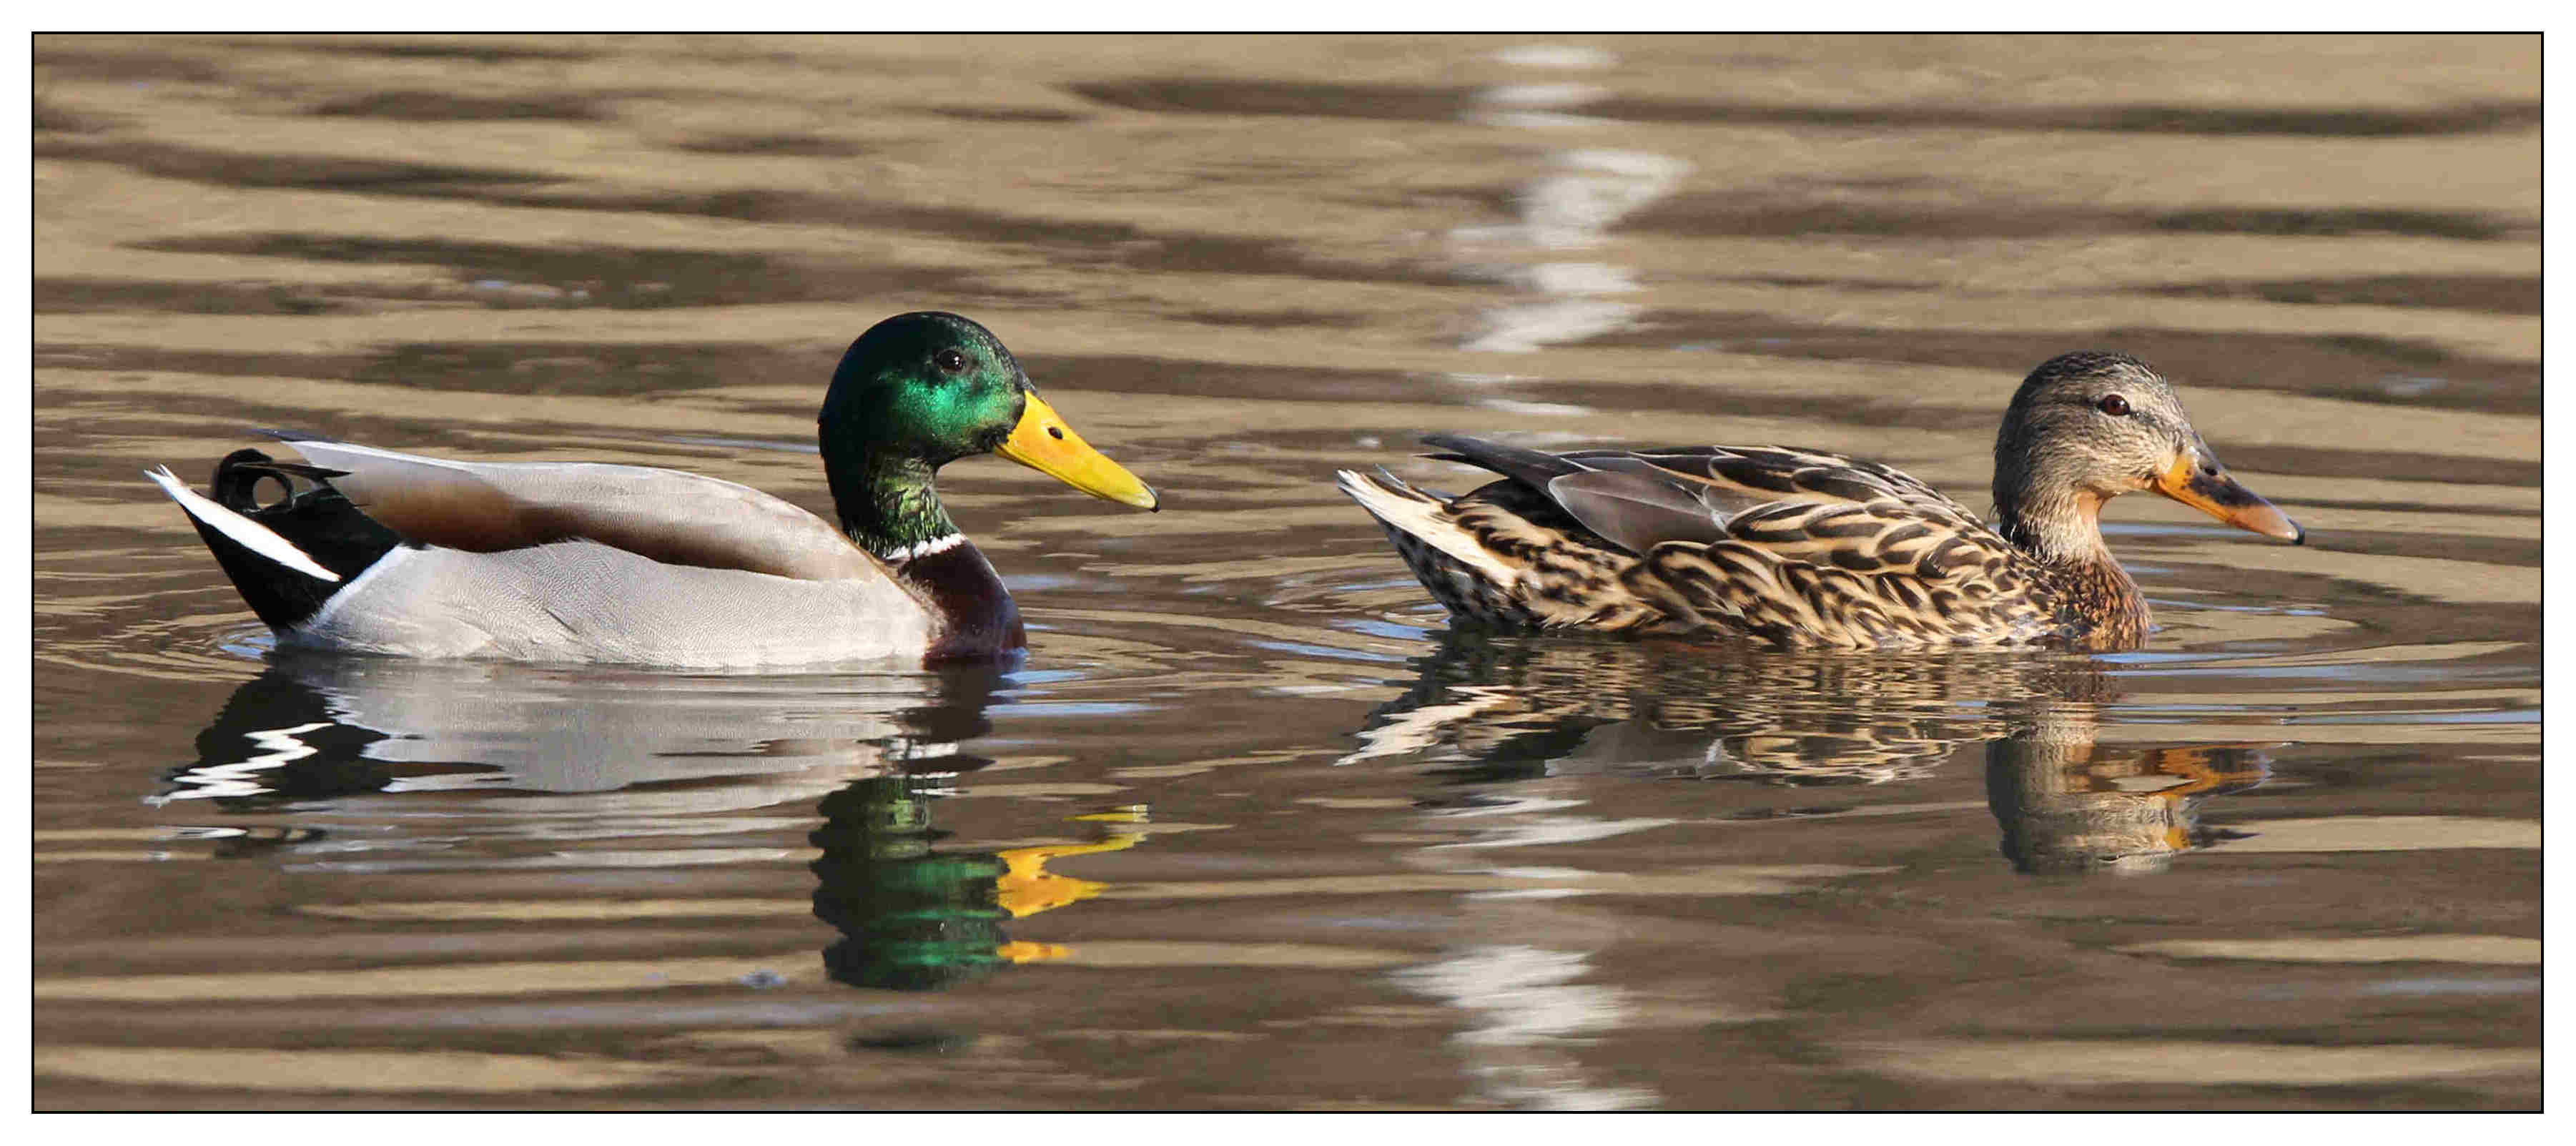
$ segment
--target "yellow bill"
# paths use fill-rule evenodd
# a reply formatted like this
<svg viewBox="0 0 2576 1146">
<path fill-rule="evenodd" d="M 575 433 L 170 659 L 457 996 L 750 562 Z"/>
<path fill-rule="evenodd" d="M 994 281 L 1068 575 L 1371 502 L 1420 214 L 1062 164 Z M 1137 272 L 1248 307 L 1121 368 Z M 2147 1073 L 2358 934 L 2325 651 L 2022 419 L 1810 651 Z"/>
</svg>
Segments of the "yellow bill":
<svg viewBox="0 0 2576 1146">
<path fill-rule="evenodd" d="M 1050 476 L 1074 488 L 1098 497 L 1147 510 L 1158 508 L 1157 494 L 1128 471 L 1091 447 L 1065 423 L 1060 415 L 1033 393 L 1028 394 L 1024 412 L 1010 436 L 996 451 L 1002 456 Z"/>
<path fill-rule="evenodd" d="M 2205 465 L 2188 452 L 2155 476 L 2149 487 L 2170 499 L 2201 511 L 2227 524 L 2297 544 L 2304 542 L 2304 530 L 2266 500 L 2250 491 L 2213 461 Z"/>
</svg>

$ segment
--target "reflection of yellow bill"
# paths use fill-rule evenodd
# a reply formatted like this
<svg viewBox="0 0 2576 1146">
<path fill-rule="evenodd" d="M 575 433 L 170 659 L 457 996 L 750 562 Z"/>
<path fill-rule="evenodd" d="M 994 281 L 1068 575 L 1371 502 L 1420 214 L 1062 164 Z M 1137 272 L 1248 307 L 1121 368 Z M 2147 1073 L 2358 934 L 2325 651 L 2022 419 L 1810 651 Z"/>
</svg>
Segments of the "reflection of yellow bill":
<svg viewBox="0 0 2576 1146">
<path fill-rule="evenodd" d="M 1046 474 L 1074 488 L 1098 497 L 1147 510 L 1157 509 L 1159 499 L 1151 489 L 1124 468 L 1092 448 L 1068 427 L 1061 416 L 1035 394 L 1029 393 L 1023 414 L 1010 436 L 996 451 L 1002 456 Z"/>
<path fill-rule="evenodd" d="M 2304 531 L 2274 506 L 2239 483 L 2229 474 L 2213 466 L 2213 473 L 2200 473 L 2198 459 L 2187 452 L 2155 477 L 2150 487 L 2160 494 L 2236 527 L 2296 543 L 2304 542 Z"/>
<path fill-rule="evenodd" d="M 1061 875 L 1045 870 L 1045 863 L 1054 858 L 1123 850 L 1141 842 L 1143 834 L 1121 834 L 1095 843 L 1035 846 L 998 852 L 1008 870 L 997 880 L 999 905 L 1015 918 L 1049 910 L 1095 896 L 1109 885 Z"/>
<path fill-rule="evenodd" d="M 997 946 L 996 954 L 1013 963 L 1028 963 L 1063 959 L 1070 955 L 1070 949 L 1060 945 L 1020 941 L 1013 941 Z"/>
</svg>

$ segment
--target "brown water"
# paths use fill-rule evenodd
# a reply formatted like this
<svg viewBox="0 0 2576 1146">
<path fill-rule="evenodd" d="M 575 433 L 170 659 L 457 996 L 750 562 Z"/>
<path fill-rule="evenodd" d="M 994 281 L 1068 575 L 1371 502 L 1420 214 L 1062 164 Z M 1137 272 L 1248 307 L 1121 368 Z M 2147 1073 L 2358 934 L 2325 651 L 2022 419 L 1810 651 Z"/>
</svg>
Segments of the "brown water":
<svg viewBox="0 0 2576 1146">
<path fill-rule="evenodd" d="M 2540 1102 L 2540 48 L 2524 39 L 358 39 L 36 39 L 34 46 L 34 1104 L 40 1108 L 2533 1108 Z M 167 461 L 195 481 L 263 424 L 460 457 L 678 465 L 824 505 L 811 419 L 838 349 L 876 318 L 919 307 L 961 310 L 994 328 L 1084 434 L 1164 492 L 1165 512 L 1136 515 L 989 459 L 951 466 L 943 487 L 1032 620 L 1033 655 L 1014 670 L 731 677 L 280 656 L 143 468 Z M 1410 455 L 1416 432 L 1466 429 L 1538 445 L 1786 442 L 1890 460 L 1981 506 L 1995 418 L 2024 370 L 2085 346 L 2137 352 L 2177 379 L 2202 431 L 2244 478 L 2312 531 L 2293 549 L 2136 497 L 2116 504 L 2114 538 L 2164 627 L 2134 655 L 1789 656 L 1683 644 L 1454 634 L 1329 473 L 1364 463 L 1455 489 L 1473 477 Z"/>
</svg>

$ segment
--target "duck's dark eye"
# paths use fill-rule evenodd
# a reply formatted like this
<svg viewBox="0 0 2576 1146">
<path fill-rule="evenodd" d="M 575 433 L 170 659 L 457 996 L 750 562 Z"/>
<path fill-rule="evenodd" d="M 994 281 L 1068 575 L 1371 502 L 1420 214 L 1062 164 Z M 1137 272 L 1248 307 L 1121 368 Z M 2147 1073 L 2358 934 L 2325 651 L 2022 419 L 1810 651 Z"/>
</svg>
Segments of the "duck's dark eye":
<svg viewBox="0 0 2576 1146">
<path fill-rule="evenodd" d="M 942 373 L 955 374 L 964 370 L 967 364 L 966 356 L 954 349 L 942 349 L 934 354 L 933 363 Z"/>
<path fill-rule="evenodd" d="M 2095 404 L 2101 412 L 2114 416 L 2125 416 L 2131 413 L 2131 405 L 2124 396 L 2117 394 L 2110 394 L 2099 399 Z"/>
</svg>

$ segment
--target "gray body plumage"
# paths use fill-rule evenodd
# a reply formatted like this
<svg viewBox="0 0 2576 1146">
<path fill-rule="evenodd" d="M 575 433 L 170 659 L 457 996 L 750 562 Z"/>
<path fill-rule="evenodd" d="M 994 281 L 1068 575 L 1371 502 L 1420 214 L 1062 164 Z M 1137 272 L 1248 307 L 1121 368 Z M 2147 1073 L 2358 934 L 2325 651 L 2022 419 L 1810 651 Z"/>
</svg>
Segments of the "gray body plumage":
<svg viewBox="0 0 2576 1146">
<path fill-rule="evenodd" d="M 406 539 L 335 589 L 312 615 L 276 628 L 285 644 L 400 656 L 715 668 L 802 665 L 920 655 L 939 636 L 933 612 L 880 562 L 820 518 L 790 503 L 742 485 L 673 470 L 608 464 L 459 462 L 325 440 L 279 435 L 332 476 L 328 481 L 362 513 Z M 183 508 L 266 555 L 283 555 L 277 576 L 297 576 L 293 543 L 251 520 L 182 497 Z"/>
<path fill-rule="evenodd" d="M 310 459 L 288 462 L 239 448 L 217 463 L 210 496 L 191 490 L 164 466 L 148 475 L 178 503 L 253 612 L 291 643 L 417 657 L 625 663 L 677 667 L 783 666 L 896 657 L 920 665 L 1016 656 L 1028 643 L 1018 609 L 996 572 L 948 517 L 934 486 L 941 465 L 988 453 L 1029 466 L 1085 493 L 1150 511 L 1159 505 L 1152 488 L 1084 442 L 1038 394 L 1014 357 L 989 330 L 957 314 L 926 311 L 896 315 L 870 326 L 841 356 L 816 421 L 817 444 L 833 500 L 833 521 L 739 484 L 672 470 L 596 463 L 453 461 L 361 446 L 304 433 L 269 432 Z M 283 498 L 261 502 L 270 484 L 284 486 Z"/>
<path fill-rule="evenodd" d="M 338 593 L 306 625 L 280 634 L 286 643 L 414 657 L 617 663 L 679 667 L 760 667 L 917 655 L 931 641 L 930 615 L 906 591 L 885 577 L 806 580 L 748 571 L 667 564 L 594 541 L 573 540 L 485 554 L 445 548 L 394 549 Z"/>
</svg>

